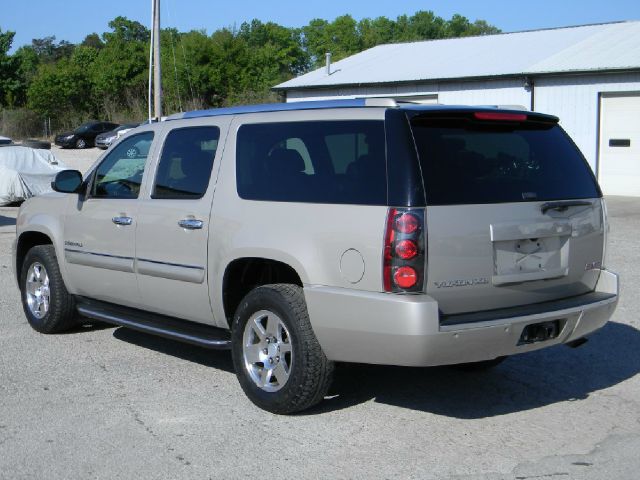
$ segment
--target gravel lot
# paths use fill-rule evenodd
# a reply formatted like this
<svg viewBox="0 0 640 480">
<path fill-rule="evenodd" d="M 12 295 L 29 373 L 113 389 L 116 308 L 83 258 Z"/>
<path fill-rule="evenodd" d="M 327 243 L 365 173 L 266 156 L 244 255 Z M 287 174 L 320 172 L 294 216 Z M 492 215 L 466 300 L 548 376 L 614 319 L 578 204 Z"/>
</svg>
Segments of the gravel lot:
<svg viewBox="0 0 640 480">
<path fill-rule="evenodd" d="M 10 273 L 10 244 L 14 236 L 16 208 L 0 208 L 0 478 L 92 479 L 171 478 L 238 478 L 276 475 L 280 478 L 387 478 L 525 479 L 542 478 L 599 479 L 637 479 L 640 468 L 640 293 L 637 286 L 640 281 L 640 199 L 609 198 L 612 229 L 608 264 L 622 275 L 622 298 L 613 320 L 580 349 L 557 347 L 510 359 L 489 373 L 468 373 L 449 368 L 418 369 L 364 366 L 340 366 L 331 397 L 316 409 L 298 416 L 280 417 L 258 410 L 245 397 L 235 379 L 229 354 L 178 344 L 119 328 L 86 327 L 64 335 L 47 336 L 31 331 L 21 310 L 18 293 Z M 88 167 L 96 150 L 55 152 L 68 164 Z"/>
<path fill-rule="evenodd" d="M 57 158 L 64 163 L 71 169 L 76 169 L 84 173 L 89 169 L 98 158 L 101 155 L 105 152 L 105 150 L 94 148 L 78 150 L 79 149 L 62 149 L 52 144 L 52 151 Z"/>
</svg>

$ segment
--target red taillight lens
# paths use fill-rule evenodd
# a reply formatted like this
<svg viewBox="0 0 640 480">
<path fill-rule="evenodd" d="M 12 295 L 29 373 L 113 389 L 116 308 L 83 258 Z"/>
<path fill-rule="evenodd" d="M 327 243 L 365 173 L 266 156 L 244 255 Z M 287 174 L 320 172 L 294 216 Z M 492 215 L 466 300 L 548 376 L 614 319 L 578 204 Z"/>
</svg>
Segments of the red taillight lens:
<svg viewBox="0 0 640 480">
<path fill-rule="evenodd" d="M 414 241 L 410 240 L 403 240 L 398 242 L 395 247 L 395 251 L 397 256 L 404 260 L 408 260 L 414 257 L 418 254 L 418 246 Z"/>
<path fill-rule="evenodd" d="M 422 293 L 424 288 L 426 265 L 426 226 L 424 221 L 425 215 L 424 208 L 389 208 L 387 218 L 384 240 L 383 265 L 383 284 L 385 292 L 404 293 Z"/>
<path fill-rule="evenodd" d="M 413 287 L 417 284 L 418 280 L 418 275 L 415 269 L 411 267 L 407 266 L 403 266 L 398 268 L 395 272 L 393 276 L 394 282 L 397 286 L 403 289 L 409 289 Z"/>
<path fill-rule="evenodd" d="M 395 225 L 395 229 L 399 232 L 405 234 L 412 234 L 418 230 L 420 223 L 416 216 L 412 214 L 408 213 L 404 213 L 396 218 Z"/>
<path fill-rule="evenodd" d="M 527 115 L 525 114 L 514 113 L 492 112 L 475 112 L 474 117 L 479 120 L 508 121 L 527 121 Z"/>
</svg>

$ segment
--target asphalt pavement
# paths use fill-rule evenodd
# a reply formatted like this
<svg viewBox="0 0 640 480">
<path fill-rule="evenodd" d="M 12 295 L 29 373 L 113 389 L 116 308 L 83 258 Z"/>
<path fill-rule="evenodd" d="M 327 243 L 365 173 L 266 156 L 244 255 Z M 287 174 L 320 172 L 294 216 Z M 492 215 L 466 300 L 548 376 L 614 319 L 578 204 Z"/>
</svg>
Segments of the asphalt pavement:
<svg viewBox="0 0 640 480">
<path fill-rule="evenodd" d="M 561 346 L 507 359 L 502 365 L 486 373 L 463 372 L 452 368 L 406 368 L 341 364 L 331 394 L 319 407 L 296 416 L 276 416 L 258 409 L 247 400 L 235 378 L 229 353 L 203 350 L 124 329 L 97 325 L 80 328 L 67 334 L 49 336 L 36 333 L 27 325 L 11 273 L 10 246 L 14 237 L 16 208 L 0 208 L 0 479 L 78 479 L 335 478 L 498 479 L 638 479 L 640 475 L 640 293 L 640 199 L 608 198 L 611 221 L 609 267 L 621 274 L 621 300 L 613 319 L 578 350 Z"/>
</svg>

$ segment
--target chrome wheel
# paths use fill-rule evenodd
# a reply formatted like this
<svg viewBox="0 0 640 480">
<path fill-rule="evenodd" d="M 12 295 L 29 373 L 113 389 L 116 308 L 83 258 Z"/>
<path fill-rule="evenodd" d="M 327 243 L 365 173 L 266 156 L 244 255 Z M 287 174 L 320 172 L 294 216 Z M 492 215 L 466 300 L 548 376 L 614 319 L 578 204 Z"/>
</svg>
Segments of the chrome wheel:
<svg viewBox="0 0 640 480">
<path fill-rule="evenodd" d="M 139 151 L 136 147 L 132 147 L 128 149 L 127 148 L 126 155 L 129 158 L 135 158 L 138 156 L 139 152 Z"/>
<path fill-rule="evenodd" d="M 84 149 L 86 145 L 86 142 L 83 140 L 85 139 L 78 139 L 76 143 L 76 147 L 79 149 Z"/>
<path fill-rule="evenodd" d="M 50 298 L 49 277 L 45 268 L 41 263 L 35 262 L 29 268 L 26 277 L 26 283 L 25 288 L 27 300 L 27 305 L 30 311 L 36 318 L 41 319 L 48 313 L 50 305 Z"/>
<path fill-rule="evenodd" d="M 259 388 L 267 392 L 275 392 L 281 389 L 286 383 L 290 375 L 293 361 L 291 339 L 289 332 L 281 318 L 271 311 L 262 310 L 253 314 L 246 323 L 243 334 L 243 354 L 244 366 L 250 377 Z"/>
</svg>

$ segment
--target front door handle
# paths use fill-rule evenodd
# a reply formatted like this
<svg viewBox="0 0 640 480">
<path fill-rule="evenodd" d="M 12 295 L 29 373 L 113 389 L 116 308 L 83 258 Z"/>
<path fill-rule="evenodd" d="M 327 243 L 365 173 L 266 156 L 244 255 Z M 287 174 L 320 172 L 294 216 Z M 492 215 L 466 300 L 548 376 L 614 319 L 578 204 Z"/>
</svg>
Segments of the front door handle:
<svg viewBox="0 0 640 480">
<path fill-rule="evenodd" d="M 195 230 L 204 228 L 203 227 L 203 221 L 194 219 L 183 219 L 178 222 L 178 225 L 182 228 L 190 230 Z"/>
<path fill-rule="evenodd" d="M 131 217 L 121 216 L 117 216 L 112 218 L 112 222 L 117 225 L 121 225 L 126 226 L 131 225 L 133 220 Z"/>
</svg>

